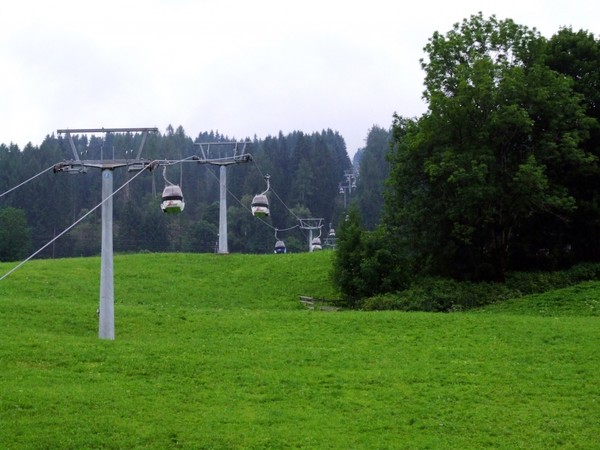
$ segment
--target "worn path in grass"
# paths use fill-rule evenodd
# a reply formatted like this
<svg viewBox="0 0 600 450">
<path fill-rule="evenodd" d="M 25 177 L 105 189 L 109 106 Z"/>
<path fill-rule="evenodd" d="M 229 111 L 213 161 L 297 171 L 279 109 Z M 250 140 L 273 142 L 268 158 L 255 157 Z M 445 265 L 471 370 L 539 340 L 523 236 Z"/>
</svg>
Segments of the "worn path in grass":
<svg viewBox="0 0 600 450">
<path fill-rule="evenodd" d="M 536 316 L 503 312 L 440 314 L 388 312 L 319 312 L 302 309 L 296 297 L 301 294 L 330 297 L 335 295 L 326 281 L 330 255 L 275 256 L 137 255 L 119 257 L 116 262 L 116 341 L 97 340 L 98 259 L 35 261 L 0 284 L 0 327 L 3 337 L 0 346 L 0 448 L 504 448 L 595 448 L 600 434 L 600 358 L 597 351 L 600 332 L 597 317 L 566 315 Z"/>
</svg>

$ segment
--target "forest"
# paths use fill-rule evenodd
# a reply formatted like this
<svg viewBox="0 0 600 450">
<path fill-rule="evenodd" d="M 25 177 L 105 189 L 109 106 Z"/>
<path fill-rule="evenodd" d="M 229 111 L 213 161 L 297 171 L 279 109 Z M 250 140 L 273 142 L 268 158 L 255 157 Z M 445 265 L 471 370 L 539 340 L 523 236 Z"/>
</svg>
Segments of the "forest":
<svg viewBox="0 0 600 450">
<path fill-rule="evenodd" d="M 276 239 L 284 240 L 289 252 L 308 251 L 307 231 L 298 228 L 298 218 L 323 218 L 323 235 L 343 214 L 343 198 L 339 189 L 345 172 L 352 168 L 343 138 L 331 129 L 311 134 L 300 132 L 243 140 L 249 142 L 244 150 L 252 156 L 250 163 L 232 165 L 227 167 L 228 246 L 230 252 L 272 253 Z M 172 165 L 144 171 L 136 178 L 125 168 L 114 169 L 114 190 L 126 186 L 113 197 L 114 251 L 119 252 L 214 252 L 218 241 L 219 211 L 219 166 L 186 162 Z M 19 260 L 45 245 L 101 202 L 101 170 L 89 167 L 86 173 L 55 173 L 50 169 L 59 162 L 73 160 L 73 154 L 66 136 L 50 134 L 39 147 L 30 144 L 21 150 L 15 145 L 0 145 L 0 257 L 0 261 Z M 202 132 L 192 140 L 181 127 L 168 126 L 165 133 L 149 134 L 143 146 L 142 159 L 180 161 L 201 154 L 199 143 L 220 143 L 220 153 L 232 152 L 224 143 L 232 140 L 217 132 Z M 99 208 L 40 253 L 38 257 L 49 258 L 97 255 L 101 251 L 101 214 Z M 73 141 L 81 160 L 128 159 L 139 149 L 142 133 L 73 134 Z M 186 207 L 180 215 L 163 214 L 160 207 L 161 193 L 167 183 L 180 184 Z M 252 197 L 266 190 L 265 175 L 269 175 L 271 189 L 268 193 L 271 214 L 261 221 L 250 213 Z"/>
</svg>

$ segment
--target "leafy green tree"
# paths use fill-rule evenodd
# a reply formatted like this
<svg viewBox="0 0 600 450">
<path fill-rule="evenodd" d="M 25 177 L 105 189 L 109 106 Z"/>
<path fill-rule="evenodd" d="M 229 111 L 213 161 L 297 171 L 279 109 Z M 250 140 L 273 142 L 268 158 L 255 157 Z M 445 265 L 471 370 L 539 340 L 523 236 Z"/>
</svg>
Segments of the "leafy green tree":
<svg viewBox="0 0 600 450">
<path fill-rule="evenodd" d="M 390 184 L 393 191 L 388 200 L 388 224 L 406 235 L 404 252 L 412 256 L 415 267 L 424 271 L 459 277 L 504 279 L 510 260 L 510 248 L 519 238 L 520 231 L 535 217 L 549 217 L 567 220 L 575 208 L 575 201 L 564 182 L 566 171 L 572 176 L 595 167 L 596 157 L 579 147 L 593 123 L 586 115 L 581 97 L 573 91 L 571 81 L 544 65 L 544 41 L 537 32 L 508 20 L 485 19 L 480 13 L 456 25 L 445 35 L 436 32 L 425 47 L 429 59 L 421 64 L 426 73 L 424 97 L 429 103 L 429 111 L 415 123 L 396 117 L 393 127 L 396 149 L 391 158 L 393 167 Z"/>
<path fill-rule="evenodd" d="M 360 221 L 360 217 L 356 208 L 350 208 L 346 219 L 342 221 L 337 230 L 337 248 L 335 256 L 332 273 L 332 280 L 342 294 L 344 300 L 348 306 L 353 306 L 357 305 L 359 300 L 365 296 L 364 284 L 361 274 L 361 265 L 363 254 L 363 228 Z"/>
<path fill-rule="evenodd" d="M 600 157 L 600 102 L 600 41 L 592 34 L 583 30 L 574 31 L 570 28 L 563 28 L 549 39 L 546 49 L 546 64 L 552 69 L 569 77 L 573 83 L 573 89 L 582 96 L 587 115 L 596 120 L 596 124 L 590 129 L 589 136 L 580 144 L 583 149 L 596 157 Z M 565 171 L 565 182 L 576 200 L 577 208 L 571 220 L 565 230 L 572 238 L 570 242 L 575 260 L 597 260 L 600 256 L 600 242 L 597 238 L 600 233 L 600 192 L 597 187 L 600 171 L 597 166 L 585 172 L 577 171 L 572 173 Z"/>
<path fill-rule="evenodd" d="M 385 228 L 381 227 L 373 231 L 365 230 L 361 223 L 360 214 L 354 205 L 349 209 L 347 218 L 339 225 L 337 235 L 338 239 L 332 272 L 332 280 L 340 291 L 347 306 L 354 307 L 360 306 L 360 301 L 368 297 L 387 292 L 392 292 L 406 288 L 409 281 L 409 274 L 408 267 L 403 260 L 403 256 L 395 252 L 390 243 L 390 235 Z"/>
<path fill-rule="evenodd" d="M 31 240 L 31 230 L 28 225 L 25 213 L 23 210 L 11 207 L 7 207 L 0 209 L 0 261 L 15 261 L 25 258 L 29 252 Z"/>
<path fill-rule="evenodd" d="M 600 118 L 600 41 L 591 33 L 584 30 L 575 31 L 571 28 L 562 28 L 549 39 L 546 50 L 546 64 L 552 69 L 562 74 L 568 75 L 573 81 L 573 87 L 575 91 L 583 95 L 584 101 L 588 114 L 595 118 Z"/>
</svg>

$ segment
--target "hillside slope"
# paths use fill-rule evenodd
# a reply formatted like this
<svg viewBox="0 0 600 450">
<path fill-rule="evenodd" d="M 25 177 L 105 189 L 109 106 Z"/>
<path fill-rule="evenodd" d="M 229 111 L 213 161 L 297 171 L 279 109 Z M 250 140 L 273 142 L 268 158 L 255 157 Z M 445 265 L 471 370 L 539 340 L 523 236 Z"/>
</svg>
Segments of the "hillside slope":
<svg viewBox="0 0 600 450">
<path fill-rule="evenodd" d="M 573 286 L 538 294 L 529 295 L 486 306 L 473 311 L 477 313 L 522 315 L 547 317 L 570 316 L 593 317 L 600 317 L 600 282 L 586 282 Z"/>
<path fill-rule="evenodd" d="M 497 448 L 596 448 L 600 427 L 598 328 L 597 317 L 535 317 L 520 313 L 424 313 L 347 311 L 331 313 L 304 309 L 297 295 L 335 296 L 328 279 L 331 253 L 286 255 L 232 255 L 146 254 L 115 257 L 115 341 L 98 339 L 99 258 L 32 261 L 0 283 L 0 448 L 246 449 Z M 13 266 L 2 264 L 0 272 Z"/>
<path fill-rule="evenodd" d="M 329 278 L 332 252 L 322 252 L 276 255 L 255 255 L 233 254 L 226 255 L 169 253 L 116 255 L 114 261 L 115 304 L 160 304 L 166 302 L 184 307 L 191 306 L 200 308 L 293 309 L 298 307 L 298 296 L 305 295 L 328 298 L 337 297 Z M 16 298 L 29 297 L 47 300 L 57 298 L 66 301 L 97 303 L 99 298 L 100 258 L 75 258 L 73 259 L 35 260 L 28 263 L 3 280 L 0 286 L 0 295 Z M 14 264 L 0 264 L 0 273 L 6 273 Z"/>
</svg>

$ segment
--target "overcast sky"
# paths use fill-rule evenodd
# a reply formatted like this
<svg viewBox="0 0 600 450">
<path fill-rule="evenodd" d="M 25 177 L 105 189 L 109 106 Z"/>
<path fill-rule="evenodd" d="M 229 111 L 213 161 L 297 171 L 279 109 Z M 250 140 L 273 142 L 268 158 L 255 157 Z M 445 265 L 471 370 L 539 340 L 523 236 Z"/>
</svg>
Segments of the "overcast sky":
<svg viewBox="0 0 600 450">
<path fill-rule="evenodd" d="M 217 130 L 231 138 L 262 137 L 299 130 L 308 133 L 330 128 L 344 136 L 350 156 L 363 146 L 368 132 L 373 125 L 389 128 L 394 112 L 404 116 L 420 116 L 426 108 L 422 100 L 423 74 L 419 64 L 423 48 L 434 31 L 448 32 L 454 23 L 480 11 L 487 17 L 510 18 L 549 37 L 564 26 L 587 30 L 600 37 L 600 3 L 589 0 L 551 1 L 522 0 L 402 2 L 398 0 L 305 0 L 292 2 L 268 0 L 57 0 L 47 1 L 21 0 L 2 5 L 0 20 L 0 144 L 40 145 L 45 136 L 64 128 L 131 127 L 158 127 L 163 133 L 168 125 L 181 126 L 193 138 L 203 131 Z"/>
</svg>

